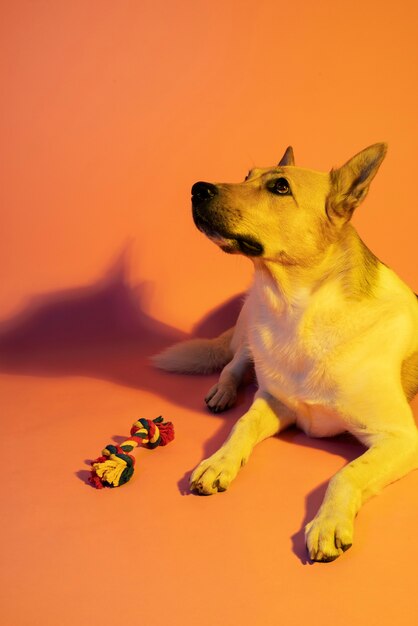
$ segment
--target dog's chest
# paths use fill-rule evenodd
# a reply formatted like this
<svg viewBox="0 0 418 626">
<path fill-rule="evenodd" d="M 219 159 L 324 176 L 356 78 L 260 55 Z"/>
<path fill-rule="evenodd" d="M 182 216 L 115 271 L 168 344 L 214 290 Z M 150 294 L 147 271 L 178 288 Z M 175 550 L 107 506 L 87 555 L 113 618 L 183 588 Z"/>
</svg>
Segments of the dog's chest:
<svg viewBox="0 0 418 626">
<path fill-rule="evenodd" d="M 326 372 L 326 363 L 329 358 L 329 351 L 318 336 L 309 336 L 298 319 L 281 319 L 272 324 L 260 314 L 250 327 L 250 344 L 257 372 L 271 387 L 278 388 L 286 395 L 306 400 L 309 395 L 313 401 L 317 399 L 317 394 L 323 389 Z"/>
<path fill-rule="evenodd" d="M 282 314 L 272 317 L 269 312 L 261 308 L 252 313 L 249 326 L 249 341 L 254 360 L 257 377 L 260 387 L 264 389 L 296 411 L 298 425 L 308 434 L 314 436 L 330 436 L 345 430 L 343 422 L 335 408 L 336 384 L 332 376 L 332 363 L 335 335 L 328 329 L 326 324 L 317 324 L 307 316 Z"/>
</svg>

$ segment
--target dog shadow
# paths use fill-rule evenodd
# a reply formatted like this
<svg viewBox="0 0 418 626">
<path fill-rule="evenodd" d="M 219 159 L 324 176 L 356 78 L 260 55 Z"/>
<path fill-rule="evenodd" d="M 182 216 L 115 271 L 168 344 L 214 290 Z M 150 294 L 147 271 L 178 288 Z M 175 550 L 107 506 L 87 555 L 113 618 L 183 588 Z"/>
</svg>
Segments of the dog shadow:
<svg viewBox="0 0 418 626">
<path fill-rule="evenodd" d="M 9 320 L 0 322 L 0 371 L 8 374 L 46 376 L 72 376 L 77 375 L 107 380 L 122 385 L 154 392 L 181 406 L 192 408 L 203 407 L 202 399 L 208 385 L 206 377 L 195 377 L 201 381 L 196 393 L 191 392 L 184 376 L 164 372 L 153 367 L 150 361 L 151 356 L 176 342 L 199 336 L 213 337 L 234 325 L 240 309 L 242 296 L 233 297 L 203 318 L 190 335 L 155 319 L 145 312 L 149 299 L 150 286 L 147 282 L 132 286 L 128 279 L 127 251 L 123 250 L 100 279 L 90 285 L 31 297 L 23 310 Z"/>
</svg>

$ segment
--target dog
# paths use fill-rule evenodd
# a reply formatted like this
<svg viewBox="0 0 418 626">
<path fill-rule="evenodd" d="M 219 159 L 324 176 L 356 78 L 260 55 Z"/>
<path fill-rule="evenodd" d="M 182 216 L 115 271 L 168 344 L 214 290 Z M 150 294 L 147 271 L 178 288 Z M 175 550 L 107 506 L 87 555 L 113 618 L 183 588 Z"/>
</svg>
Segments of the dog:
<svg viewBox="0 0 418 626">
<path fill-rule="evenodd" d="M 320 509 L 305 530 L 307 550 L 312 561 L 331 562 L 352 546 L 354 520 L 363 502 L 418 466 L 418 432 L 409 403 L 418 390 L 418 296 L 365 246 L 350 221 L 355 208 L 363 201 L 388 149 L 385 143 L 376 143 L 358 153 L 341 167 L 326 173 L 296 167 L 291 146 L 286 150 L 277 167 L 251 169 L 244 181 L 236 184 L 198 182 L 192 186 L 192 209 L 195 226 L 226 253 L 246 255 L 254 264 L 254 279 L 235 326 L 214 340 L 194 339 L 171 347 L 153 358 L 157 367 L 176 372 L 207 372 L 222 369 L 219 380 L 205 398 L 209 408 L 218 413 L 235 403 L 237 389 L 249 367 L 254 366 L 258 387 L 250 409 L 239 419 L 224 445 L 195 469 L 190 480 L 191 490 L 206 495 L 226 490 L 248 459 L 255 444 L 295 424 L 311 437 L 327 437 L 349 431 L 368 448 L 365 453 L 339 471 L 330 481 Z"/>
</svg>

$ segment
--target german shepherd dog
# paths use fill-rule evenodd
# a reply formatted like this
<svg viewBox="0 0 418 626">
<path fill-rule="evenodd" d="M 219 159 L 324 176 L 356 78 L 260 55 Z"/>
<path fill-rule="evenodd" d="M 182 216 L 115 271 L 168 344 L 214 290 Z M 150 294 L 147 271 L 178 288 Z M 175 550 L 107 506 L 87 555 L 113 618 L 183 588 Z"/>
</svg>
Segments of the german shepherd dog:
<svg viewBox="0 0 418 626">
<path fill-rule="evenodd" d="M 326 173 L 295 167 L 292 147 L 288 147 L 277 167 L 251 169 L 243 182 L 233 184 L 198 182 L 192 186 L 193 219 L 198 229 L 225 252 L 249 256 L 255 267 L 254 279 L 235 327 L 214 340 L 197 339 L 175 345 L 153 358 L 158 367 L 177 372 L 205 372 L 222 369 L 218 383 L 207 393 L 206 402 L 211 411 L 221 411 L 233 405 L 238 387 L 248 367 L 254 364 L 258 387 L 252 406 L 237 422 L 228 439 L 216 453 L 200 463 L 191 476 L 191 489 L 205 495 L 226 490 L 259 442 L 295 424 L 311 437 L 326 437 L 349 431 L 368 448 L 365 453 L 338 472 L 331 480 L 318 513 L 306 527 L 306 544 L 311 561 L 329 562 L 337 558 L 352 545 L 354 518 L 364 502 L 384 487 L 418 467 L 418 432 L 409 403 L 418 390 L 418 297 L 366 247 L 349 221 L 355 209 L 363 200 L 386 153 L 387 145 L 378 142 L 360 152 L 339 168 Z"/>
</svg>

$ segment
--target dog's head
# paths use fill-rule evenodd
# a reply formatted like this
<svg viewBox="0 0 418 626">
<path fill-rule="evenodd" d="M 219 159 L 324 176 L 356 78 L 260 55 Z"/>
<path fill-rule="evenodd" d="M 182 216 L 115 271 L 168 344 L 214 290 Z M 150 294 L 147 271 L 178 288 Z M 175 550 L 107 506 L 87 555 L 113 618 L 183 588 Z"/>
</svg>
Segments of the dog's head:
<svg viewBox="0 0 418 626">
<path fill-rule="evenodd" d="M 196 226 L 223 250 L 229 253 L 240 253 L 250 257 L 258 257 L 288 265 L 309 265 L 338 237 L 344 225 L 349 221 L 354 210 L 366 196 L 369 186 L 385 156 L 386 144 L 375 144 L 356 155 L 340 168 L 327 173 L 323 173 L 296 167 L 294 163 L 293 150 L 289 147 L 277 166 L 268 168 L 255 168 L 250 171 L 243 182 L 235 184 L 198 182 L 192 186 L 192 200 L 193 216 Z"/>
</svg>

